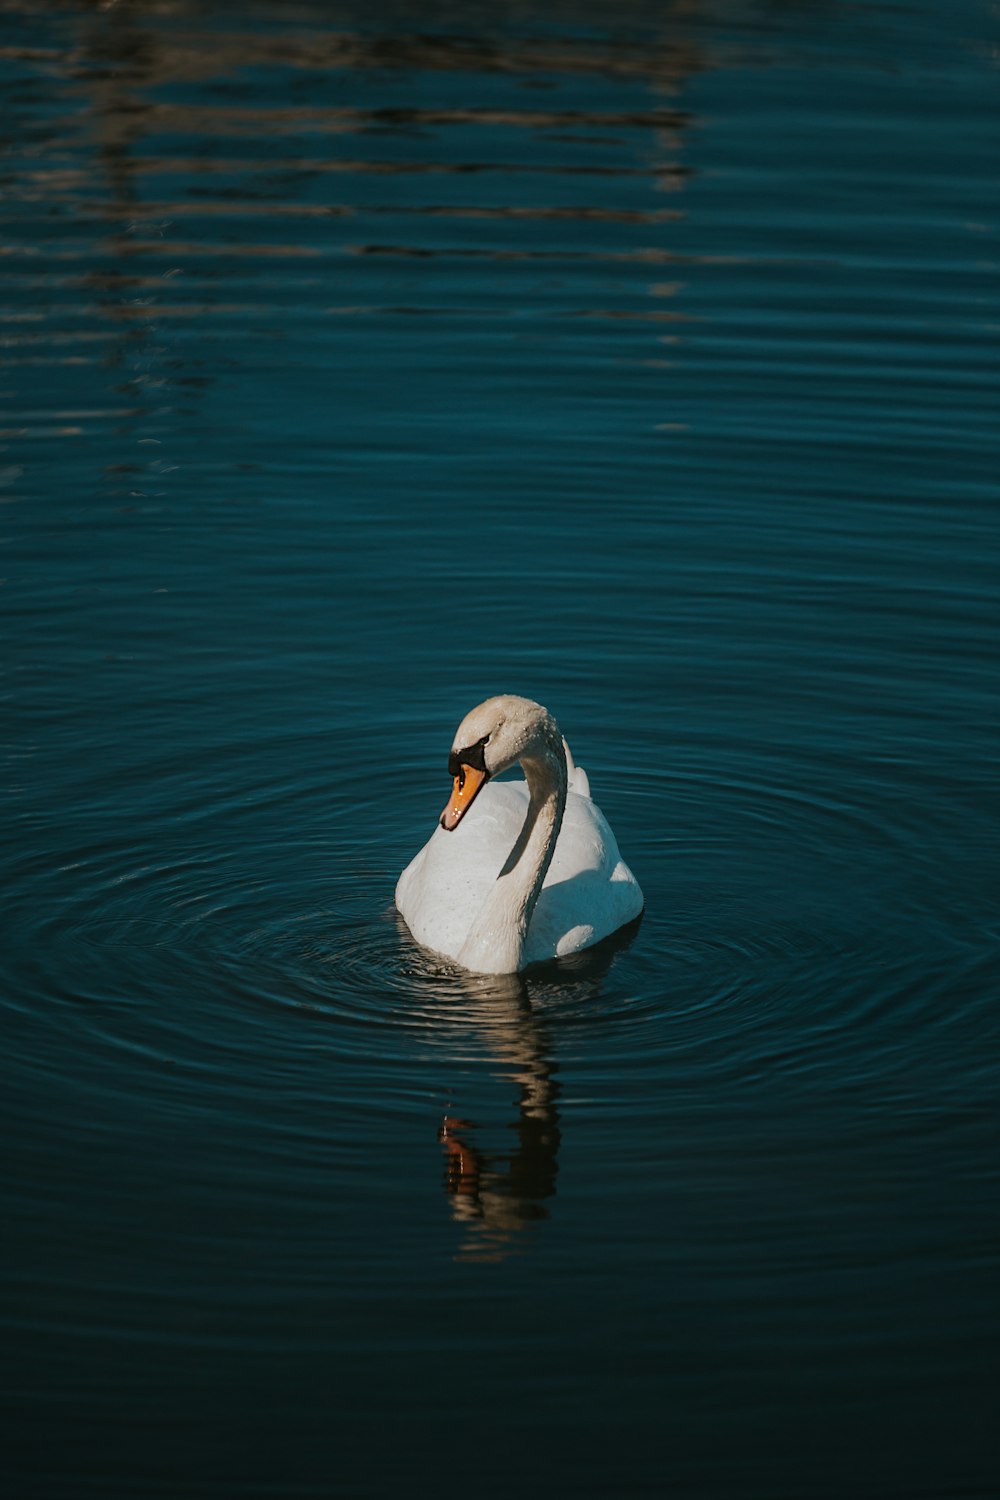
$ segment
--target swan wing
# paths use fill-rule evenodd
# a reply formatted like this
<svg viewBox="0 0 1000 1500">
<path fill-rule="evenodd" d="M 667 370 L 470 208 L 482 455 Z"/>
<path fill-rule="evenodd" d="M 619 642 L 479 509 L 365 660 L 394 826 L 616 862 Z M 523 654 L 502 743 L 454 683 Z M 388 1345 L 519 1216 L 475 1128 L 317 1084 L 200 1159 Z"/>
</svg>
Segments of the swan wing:
<svg viewBox="0 0 1000 1500">
<path fill-rule="evenodd" d="M 563 745 L 565 753 L 567 766 L 568 790 L 584 797 L 590 797 L 589 777 L 584 769 L 576 765 L 568 743 L 563 736 Z"/>
<path fill-rule="evenodd" d="M 587 796 L 571 791 L 551 864 L 543 884 L 527 936 L 526 959 L 531 962 L 573 954 L 600 941 L 640 915 L 644 899 L 634 876 L 620 854 L 615 836 L 599 807 Z"/>
</svg>

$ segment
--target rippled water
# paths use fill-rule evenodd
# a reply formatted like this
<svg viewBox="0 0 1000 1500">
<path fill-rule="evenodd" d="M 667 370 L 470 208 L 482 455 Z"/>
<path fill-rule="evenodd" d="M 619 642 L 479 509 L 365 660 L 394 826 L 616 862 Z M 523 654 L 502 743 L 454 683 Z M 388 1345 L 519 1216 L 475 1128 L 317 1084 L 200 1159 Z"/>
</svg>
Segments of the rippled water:
<svg viewBox="0 0 1000 1500">
<path fill-rule="evenodd" d="M 550 7 L 7 3 L 0 6 L 0 507 L 6 911 L 3 975 L 5 1457 L 19 1496 L 361 1496 L 428 1492 L 747 1497 L 996 1496 L 998 842 L 998 18 L 995 5 L 694 3 Z M 640 926 L 584 958 L 509 981 L 476 980 L 418 950 L 393 912 L 393 884 L 444 804 L 450 736 L 468 707 L 498 689 L 535 695 L 555 712 L 647 896 Z"/>
</svg>

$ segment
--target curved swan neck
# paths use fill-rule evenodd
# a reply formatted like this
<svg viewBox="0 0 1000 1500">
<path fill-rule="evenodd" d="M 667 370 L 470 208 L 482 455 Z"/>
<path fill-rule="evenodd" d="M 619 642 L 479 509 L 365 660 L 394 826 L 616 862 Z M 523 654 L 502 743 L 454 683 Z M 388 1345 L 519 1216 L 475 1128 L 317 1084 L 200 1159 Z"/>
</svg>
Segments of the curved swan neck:
<svg viewBox="0 0 1000 1500">
<path fill-rule="evenodd" d="M 529 805 L 524 824 L 491 893 L 465 941 L 458 961 L 481 972 L 514 973 L 522 966 L 526 933 L 554 852 L 566 804 L 568 777 L 564 743 L 552 718 L 548 718 L 519 756 L 529 789 Z"/>
</svg>

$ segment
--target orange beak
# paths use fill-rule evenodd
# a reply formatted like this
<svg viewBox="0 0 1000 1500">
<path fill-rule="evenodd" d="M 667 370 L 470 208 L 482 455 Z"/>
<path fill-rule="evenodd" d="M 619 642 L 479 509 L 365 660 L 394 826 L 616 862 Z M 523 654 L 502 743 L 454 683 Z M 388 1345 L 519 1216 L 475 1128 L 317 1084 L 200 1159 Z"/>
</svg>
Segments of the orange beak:
<svg viewBox="0 0 1000 1500">
<path fill-rule="evenodd" d="M 488 779 L 489 773 L 483 770 L 479 770 L 463 763 L 453 783 L 452 795 L 441 816 L 441 826 L 448 831 L 454 830 L 471 805 L 479 791 Z"/>
</svg>

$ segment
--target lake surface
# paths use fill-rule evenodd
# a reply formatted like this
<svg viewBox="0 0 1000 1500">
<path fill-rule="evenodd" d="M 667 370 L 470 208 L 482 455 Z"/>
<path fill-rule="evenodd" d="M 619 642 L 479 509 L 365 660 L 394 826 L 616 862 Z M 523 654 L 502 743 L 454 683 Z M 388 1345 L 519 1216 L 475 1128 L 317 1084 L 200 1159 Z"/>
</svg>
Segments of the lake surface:
<svg viewBox="0 0 1000 1500">
<path fill-rule="evenodd" d="M 39 1497 L 658 1496 L 769 1500 L 997 1496 L 999 815 L 998 543 L 1000 15 L 988 2 L 399 5 L 7 2 L 0 7 L 0 470 L 5 922 L 2 980 L 4 1461 L 13 1495 Z M 393 912 L 393 884 L 444 806 L 452 732 L 469 707 L 498 690 L 535 696 L 555 713 L 646 894 L 640 927 L 583 959 L 507 981 L 475 980 L 417 948 Z"/>
</svg>

